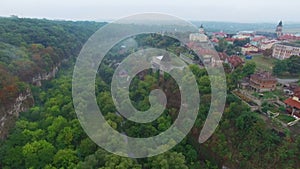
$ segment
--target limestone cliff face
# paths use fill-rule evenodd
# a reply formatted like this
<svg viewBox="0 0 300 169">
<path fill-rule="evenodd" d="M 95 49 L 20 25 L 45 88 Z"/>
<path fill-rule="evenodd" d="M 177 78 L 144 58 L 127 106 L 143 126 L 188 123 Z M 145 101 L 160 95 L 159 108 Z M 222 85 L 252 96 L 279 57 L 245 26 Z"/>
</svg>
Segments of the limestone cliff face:
<svg viewBox="0 0 300 169">
<path fill-rule="evenodd" d="M 34 102 L 34 100 L 30 89 L 28 89 L 24 92 L 19 94 L 18 96 L 13 103 L 11 103 L 8 105 L 0 105 L 0 139 L 5 139 L 8 134 L 9 130 L 14 126 L 15 122 L 19 116 L 19 113 L 26 111 L 31 107 L 33 106 Z M 33 77 L 31 82 L 33 85 L 40 86 L 42 85 L 42 81 L 49 80 L 55 77 L 56 74 L 60 65 L 56 65 L 58 66 L 53 67 L 51 71 L 46 73 L 39 73 L 37 76 Z"/>
<path fill-rule="evenodd" d="M 54 78 L 58 70 L 58 68 L 60 65 L 53 67 L 51 71 L 46 73 L 40 73 L 36 76 L 32 78 L 32 84 L 40 87 L 42 85 L 42 81 L 46 80 L 50 80 L 50 79 Z"/>
<path fill-rule="evenodd" d="M 12 129 L 13 125 L 14 127 L 15 121 L 19 116 L 19 113 L 22 112 L 26 111 L 28 108 L 32 106 L 34 102 L 33 99 L 32 94 L 30 89 L 28 89 L 24 92 L 19 94 L 17 98 L 16 98 L 14 102 L 4 108 L 0 110 L 0 139 L 4 139 L 7 135 L 11 127 Z"/>
</svg>

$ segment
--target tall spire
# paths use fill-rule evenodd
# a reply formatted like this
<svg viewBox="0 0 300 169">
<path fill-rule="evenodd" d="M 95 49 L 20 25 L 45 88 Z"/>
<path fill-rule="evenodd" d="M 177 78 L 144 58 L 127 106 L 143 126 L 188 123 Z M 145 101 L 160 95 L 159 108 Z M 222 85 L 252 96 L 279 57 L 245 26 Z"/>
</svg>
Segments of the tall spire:
<svg viewBox="0 0 300 169">
<path fill-rule="evenodd" d="M 280 21 L 278 25 L 280 27 L 284 26 L 282 25 L 282 21 Z"/>
<path fill-rule="evenodd" d="M 276 28 L 277 39 L 278 38 L 280 38 L 283 34 L 282 29 L 283 31 L 283 26 L 282 21 L 280 21 Z"/>
<path fill-rule="evenodd" d="M 205 32 L 205 31 L 202 23 L 201 26 L 199 28 L 199 33 L 204 34 Z"/>
</svg>

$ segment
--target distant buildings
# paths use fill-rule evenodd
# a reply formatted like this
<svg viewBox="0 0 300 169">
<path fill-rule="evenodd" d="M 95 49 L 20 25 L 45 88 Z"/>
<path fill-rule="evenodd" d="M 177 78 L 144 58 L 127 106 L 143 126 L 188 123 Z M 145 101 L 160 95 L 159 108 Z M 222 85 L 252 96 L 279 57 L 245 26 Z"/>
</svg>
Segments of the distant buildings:
<svg viewBox="0 0 300 169">
<path fill-rule="evenodd" d="M 288 59 L 289 58 L 293 55 L 295 55 L 300 56 L 300 44 L 292 43 L 281 43 L 279 44 L 275 44 L 273 50 L 272 57 L 273 57 L 280 60 Z"/>
<path fill-rule="evenodd" d="M 263 51 L 269 49 L 271 49 L 275 43 L 278 43 L 278 41 L 274 39 L 270 40 L 268 40 L 260 42 L 259 47 L 259 49 Z"/>
<path fill-rule="evenodd" d="M 213 33 L 212 37 L 215 38 L 219 38 L 217 39 L 223 38 L 227 38 L 227 34 L 222 31 L 221 32 L 217 32 Z"/>
<path fill-rule="evenodd" d="M 227 58 L 227 61 L 229 65 L 232 69 L 236 69 L 237 67 L 241 66 L 245 63 L 244 61 L 241 57 L 237 56 L 233 55 L 235 56 L 231 56 Z"/>
<path fill-rule="evenodd" d="M 205 32 L 202 24 L 201 27 L 199 29 L 199 33 L 194 33 L 190 34 L 189 39 L 190 41 L 201 42 L 208 42 L 209 39 L 208 38 L 205 34 Z"/>
<path fill-rule="evenodd" d="M 299 41 L 300 40 L 300 36 L 299 36 L 292 34 L 285 34 L 283 35 L 278 38 L 278 39 L 282 41 Z"/>
<path fill-rule="evenodd" d="M 255 36 L 255 32 L 253 31 L 241 31 L 239 32 L 231 38 L 238 39 L 245 39 L 250 38 Z"/>
<path fill-rule="evenodd" d="M 276 78 L 272 76 L 270 72 L 261 72 L 254 74 L 250 76 L 250 87 L 254 90 L 258 92 L 274 91 L 276 88 L 277 80 Z"/>
<path fill-rule="evenodd" d="M 220 64 L 220 62 L 218 58 L 218 54 L 215 49 L 213 43 L 214 42 L 211 42 L 205 32 L 203 25 L 201 25 L 199 29 L 199 33 L 194 33 L 190 34 L 189 38 L 190 42 L 187 43 L 187 45 L 191 50 L 192 48 L 200 58 L 201 62 L 206 64 L 210 64 L 213 66 Z M 216 42 L 218 41 L 217 37 L 216 39 L 215 37 Z"/>
<path fill-rule="evenodd" d="M 241 51 L 243 55 L 249 54 L 252 53 L 257 53 L 259 51 L 258 47 L 255 46 L 250 44 L 247 44 L 241 48 Z"/>
</svg>

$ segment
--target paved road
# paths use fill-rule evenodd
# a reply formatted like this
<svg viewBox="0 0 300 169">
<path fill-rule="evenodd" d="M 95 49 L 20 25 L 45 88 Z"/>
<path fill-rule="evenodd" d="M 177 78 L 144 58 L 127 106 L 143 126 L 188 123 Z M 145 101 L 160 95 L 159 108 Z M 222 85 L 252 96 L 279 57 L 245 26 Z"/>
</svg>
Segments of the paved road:
<svg viewBox="0 0 300 169">
<path fill-rule="evenodd" d="M 298 79 L 283 79 L 277 78 L 278 83 L 284 84 L 297 82 L 300 80 Z"/>
</svg>

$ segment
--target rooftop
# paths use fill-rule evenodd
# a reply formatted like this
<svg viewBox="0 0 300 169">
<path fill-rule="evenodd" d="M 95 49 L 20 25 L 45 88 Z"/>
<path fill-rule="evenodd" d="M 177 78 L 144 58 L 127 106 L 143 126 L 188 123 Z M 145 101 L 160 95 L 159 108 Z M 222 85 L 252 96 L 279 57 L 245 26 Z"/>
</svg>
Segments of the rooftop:
<svg viewBox="0 0 300 169">
<path fill-rule="evenodd" d="M 284 103 L 292 107 L 296 107 L 294 108 L 300 109 L 300 102 L 296 102 L 298 101 L 291 99 L 293 98 L 289 98 L 285 100 Z"/>
<path fill-rule="evenodd" d="M 243 64 L 244 62 L 244 61 L 241 57 L 237 56 L 230 56 L 232 57 L 228 57 L 228 62 L 234 67 L 236 67 Z"/>
<path fill-rule="evenodd" d="M 263 81 L 268 80 L 273 80 L 277 81 L 275 77 L 273 76 L 272 75 L 270 72 L 265 71 L 263 72 L 259 72 L 255 74 L 251 75 L 251 78 L 263 80 Z"/>
<path fill-rule="evenodd" d="M 300 43 L 293 43 L 283 42 L 278 44 L 288 46 L 296 47 L 300 47 Z"/>
</svg>

